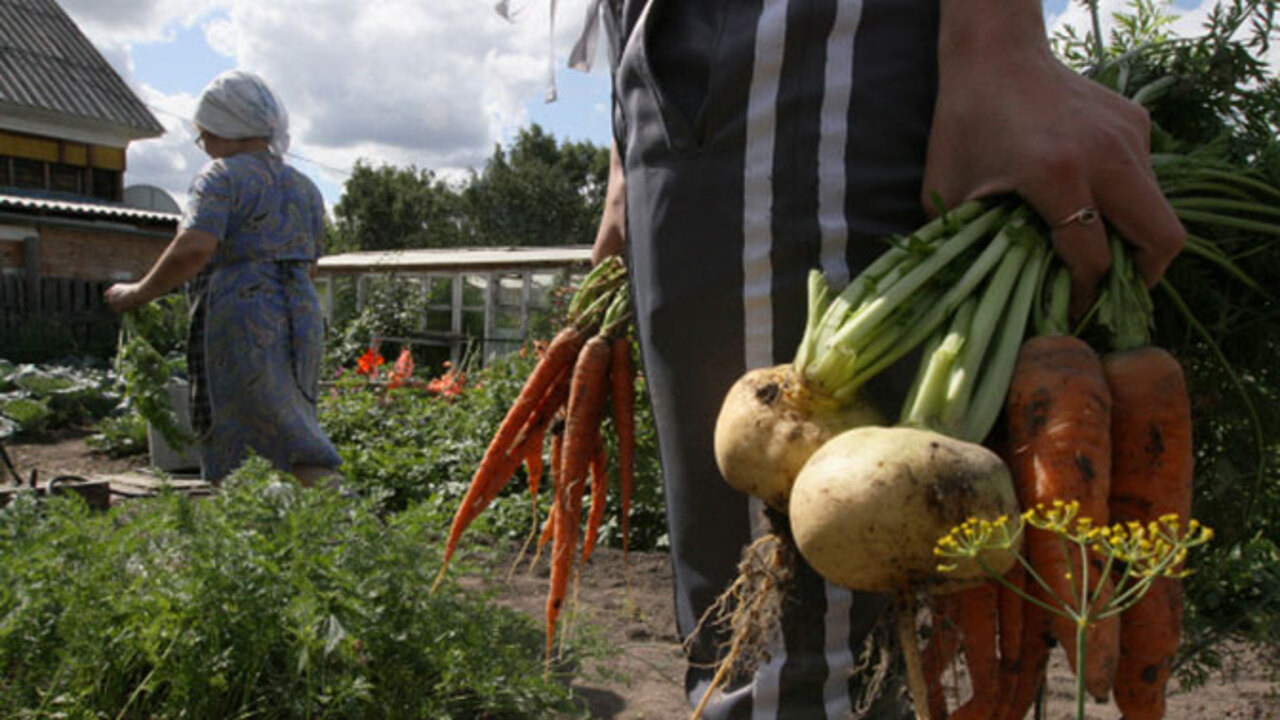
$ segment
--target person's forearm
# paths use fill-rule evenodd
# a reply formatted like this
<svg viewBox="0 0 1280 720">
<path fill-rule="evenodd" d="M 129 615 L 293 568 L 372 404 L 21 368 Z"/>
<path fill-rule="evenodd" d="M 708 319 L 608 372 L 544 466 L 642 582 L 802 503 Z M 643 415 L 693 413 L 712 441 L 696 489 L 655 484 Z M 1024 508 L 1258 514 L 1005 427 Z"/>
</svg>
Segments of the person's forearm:
<svg viewBox="0 0 1280 720">
<path fill-rule="evenodd" d="M 939 55 L 940 70 L 944 75 L 954 63 L 980 62 L 1008 54 L 1019 54 L 1030 51 L 1047 52 L 1048 46 L 1041 0 L 940 0 Z"/>
<path fill-rule="evenodd" d="M 625 250 L 625 178 L 620 157 L 615 143 L 611 149 L 610 168 L 601 220 L 592 251 L 592 263 L 597 263 L 609 256 L 622 254 Z"/>
<path fill-rule="evenodd" d="M 146 275 L 137 285 L 142 301 L 148 302 L 169 292 L 197 275 L 213 254 L 217 244 L 216 238 L 209 234 L 198 230 L 187 230 L 175 237 Z"/>
</svg>

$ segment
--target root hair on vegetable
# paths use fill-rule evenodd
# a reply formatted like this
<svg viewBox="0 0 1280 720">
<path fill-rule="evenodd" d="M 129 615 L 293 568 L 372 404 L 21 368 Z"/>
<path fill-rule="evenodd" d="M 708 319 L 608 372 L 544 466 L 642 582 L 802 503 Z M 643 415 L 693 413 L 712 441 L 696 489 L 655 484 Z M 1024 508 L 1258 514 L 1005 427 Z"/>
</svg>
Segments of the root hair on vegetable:
<svg viewBox="0 0 1280 720">
<path fill-rule="evenodd" d="M 798 562 L 798 555 L 784 515 L 766 507 L 766 516 L 774 529 L 755 540 L 744 548 L 735 580 L 706 611 L 686 643 L 686 648 L 703 630 L 714 629 L 726 634 L 727 639 L 722 645 L 723 654 L 717 664 L 717 670 L 709 687 L 691 717 L 699 718 L 709 701 L 732 678 L 749 676 L 770 659 L 771 650 L 780 638 L 782 616 Z"/>
</svg>

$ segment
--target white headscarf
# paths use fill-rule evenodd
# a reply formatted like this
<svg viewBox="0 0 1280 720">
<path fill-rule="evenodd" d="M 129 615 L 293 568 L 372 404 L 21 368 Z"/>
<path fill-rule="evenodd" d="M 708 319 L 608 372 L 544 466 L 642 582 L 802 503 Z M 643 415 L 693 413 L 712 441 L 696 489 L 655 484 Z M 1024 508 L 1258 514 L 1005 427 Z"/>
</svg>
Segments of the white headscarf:
<svg viewBox="0 0 1280 720">
<path fill-rule="evenodd" d="M 270 150 L 274 155 L 282 156 L 289 148 L 288 116 L 283 104 L 276 95 L 258 75 L 234 69 L 223 73 L 213 79 L 202 92 L 195 114 L 195 123 L 208 132 L 227 139 L 268 137 Z"/>
</svg>

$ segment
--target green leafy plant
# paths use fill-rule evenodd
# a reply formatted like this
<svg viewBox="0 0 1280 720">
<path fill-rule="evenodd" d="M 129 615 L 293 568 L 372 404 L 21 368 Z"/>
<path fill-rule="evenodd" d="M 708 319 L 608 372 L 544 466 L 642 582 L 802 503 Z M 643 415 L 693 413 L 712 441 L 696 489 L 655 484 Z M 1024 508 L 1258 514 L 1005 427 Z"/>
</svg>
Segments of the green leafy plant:
<svg viewBox="0 0 1280 720">
<path fill-rule="evenodd" d="M 1273 599 L 1280 582 L 1275 568 L 1280 546 L 1280 465 L 1274 461 L 1280 448 L 1280 381 L 1273 361 L 1280 349 L 1275 288 L 1280 286 L 1280 241 L 1255 221 L 1270 217 L 1279 198 L 1270 198 L 1268 215 L 1228 210 L 1232 224 L 1188 225 L 1191 234 L 1220 248 L 1220 255 L 1248 268 L 1248 283 L 1210 259 L 1187 251 L 1174 261 L 1154 299 L 1157 304 L 1154 343 L 1172 351 L 1185 366 L 1194 406 L 1196 455 L 1195 507 L 1198 516 L 1221 532 L 1217 541 L 1201 550 L 1200 571 L 1188 579 L 1186 641 L 1177 666 L 1184 682 L 1202 680 L 1219 662 L 1214 648 L 1226 637 L 1280 646 L 1280 603 Z M 1280 184 L 1280 83 L 1265 61 L 1276 35 L 1276 3 L 1259 0 L 1222 0 L 1209 11 L 1199 36 L 1171 37 L 1169 5 L 1153 0 L 1132 0 L 1125 12 L 1117 13 L 1105 38 L 1096 2 L 1082 2 L 1090 10 L 1091 26 L 1082 34 L 1068 27 L 1054 39 L 1059 52 L 1075 68 L 1143 104 L 1152 116 L 1154 153 L 1179 152 L 1209 166 L 1234 167 L 1233 175 L 1184 181 L 1184 187 L 1209 182 Z"/>
<path fill-rule="evenodd" d="M 0 393 L 0 414 L 16 425 L 13 432 L 34 433 L 80 426 L 94 422 L 108 414 L 120 402 L 120 395 L 112 387 L 113 382 L 108 372 L 90 360 L 68 359 L 59 364 L 37 365 L 15 365 L 5 360 L 0 368 L 0 386 L 7 389 Z"/>
<path fill-rule="evenodd" d="M 341 470 L 353 490 L 379 498 L 388 510 L 399 510 L 421 502 L 450 515 L 466 490 L 492 436 L 531 371 L 535 359 L 530 352 L 495 356 L 482 368 L 467 368 L 464 391 L 453 395 L 438 394 L 424 388 L 406 386 L 388 390 L 370 386 L 366 379 L 348 370 L 321 397 L 319 403 L 321 422 L 345 461 Z M 632 507 L 631 548 L 654 549 L 666 546 L 665 518 L 652 415 L 641 386 L 637 408 L 637 480 Z M 523 468 L 471 531 L 512 541 L 525 539 L 529 531 L 531 507 Z M 600 543 L 620 544 L 620 527 L 613 521 L 602 528 Z M 613 492 L 607 517 L 618 518 L 617 493 Z M 539 517 L 545 517 L 548 510 L 547 492 L 540 497 Z M 605 442 L 616 443 L 613 432 L 606 425 Z M 609 468 L 616 483 L 617 467 Z"/>
<path fill-rule="evenodd" d="M 541 676 L 541 633 L 528 618 L 450 590 L 430 596 L 424 591 L 440 557 L 423 539 L 444 521 L 427 505 L 380 520 L 370 502 L 356 502 L 326 490 L 305 490 L 255 457 L 225 483 L 217 496 L 202 501 L 170 493 L 93 515 L 77 497 L 53 498 L 42 504 L 24 497 L 0 512 L 0 674 L 0 715 L 5 717 L 378 718 L 559 718 L 576 711 L 562 676 Z"/>
<path fill-rule="evenodd" d="M 156 429 L 170 446 L 180 450 L 195 440 L 178 418 L 171 403 L 168 386 L 172 378 L 184 370 L 185 360 L 176 349 L 182 342 L 177 338 L 185 338 L 185 300 L 176 295 L 169 295 L 123 315 L 118 351 L 114 366 L 124 385 L 124 394 L 131 408 Z M 171 350 L 168 357 L 164 354 L 164 347 Z"/>
<path fill-rule="evenodd" d="M 148 451 L 147 421 L 137 412 L 124 412 L 117 415 L 106 417 L 99 421 L 95 427 L 96 432 L 86 439 L 86 443 L 93 449 L 113 457 L 122 457 Z"/>
</svg>

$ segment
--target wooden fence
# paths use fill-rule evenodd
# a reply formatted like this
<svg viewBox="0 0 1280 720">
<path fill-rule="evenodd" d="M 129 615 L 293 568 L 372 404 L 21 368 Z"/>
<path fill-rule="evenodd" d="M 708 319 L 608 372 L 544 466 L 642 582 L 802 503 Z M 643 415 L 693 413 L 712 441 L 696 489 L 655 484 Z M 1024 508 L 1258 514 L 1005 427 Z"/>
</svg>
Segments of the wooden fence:
<svg viewBox="0 0 1280 720">
<path fill-rule="evenodd" d="M 27 361 L 41 358 L 32 356 L 56 357 L 60 355 L 110 353 L 118 330 L 118 317 L 103 303 L 102 294 L 112 281 L 53 277 L 39 277 L 36 282 L 30 282 L 24 272 L 0 272 L 0 357 Z"/>
</svg>

